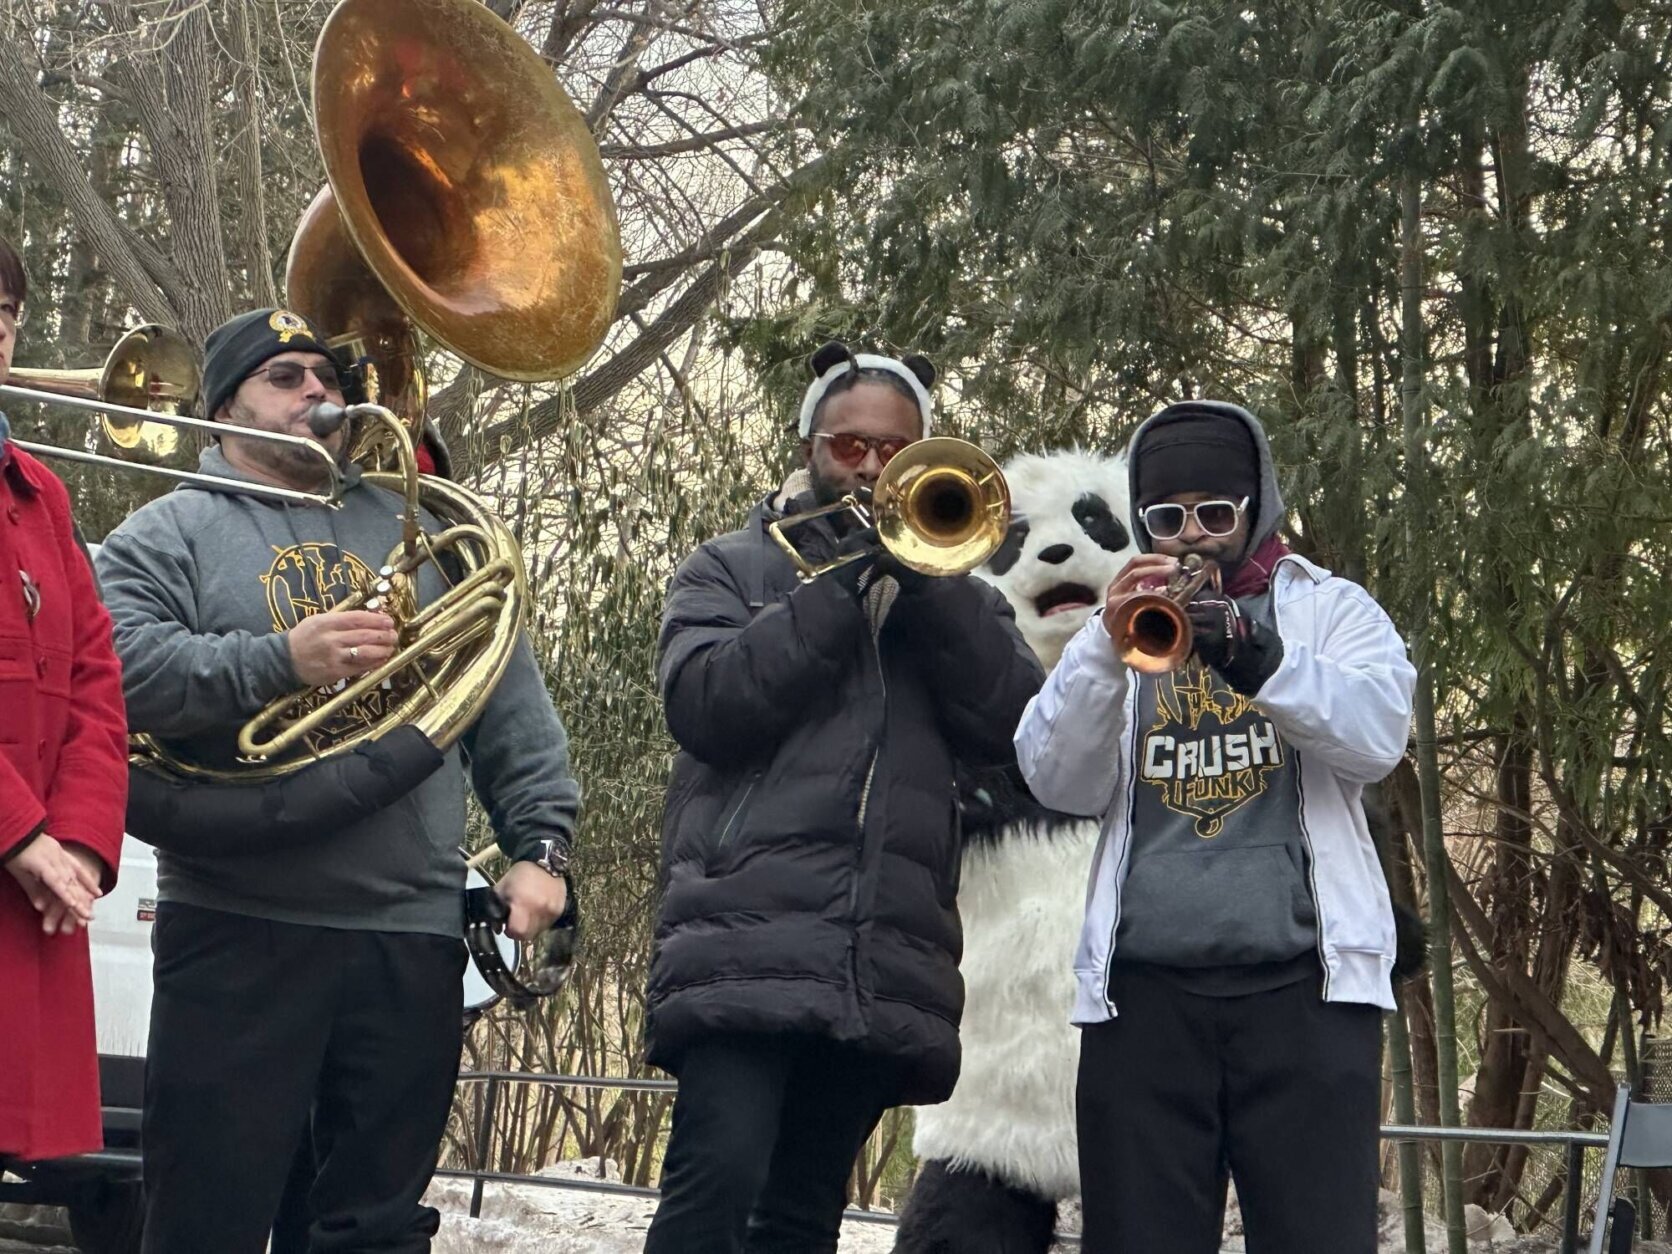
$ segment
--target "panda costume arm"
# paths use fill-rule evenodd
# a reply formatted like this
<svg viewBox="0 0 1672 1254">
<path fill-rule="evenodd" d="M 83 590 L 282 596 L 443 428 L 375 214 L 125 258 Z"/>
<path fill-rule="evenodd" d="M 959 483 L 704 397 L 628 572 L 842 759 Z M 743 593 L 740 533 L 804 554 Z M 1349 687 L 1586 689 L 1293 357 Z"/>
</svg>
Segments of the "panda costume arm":
<svg viewBox="0 0 1672 1254">
<path fill-rule="evenodd" d="M 1071 641 L 1036 697 L 1027 705 L 1014 739 L 1018 761 L 1030 789 L 1041 804 L 1065 813 L 1100 818 L 1114 801 L 1123 762 L 1122 742 L 1127 730 L 1128 670 L 1119 660 L 1099 613 L 1093 615 Z"/>
<path fill-rule="evenodd" d="M 659 678 L 669 730 L 681 747 L 708 765 L 722 767 L 745 763 L 771 752 L 808 709 L 808 694 L 834 684 L 853 655 L 854 643 L 867 623 L 857 600 L 831 579 L 799 585 L 791 594 L 754 612 L 727 564 L 711 545 L 703 545 L 680 567 L 670 584 L 661 627 Z"/>
</svg>

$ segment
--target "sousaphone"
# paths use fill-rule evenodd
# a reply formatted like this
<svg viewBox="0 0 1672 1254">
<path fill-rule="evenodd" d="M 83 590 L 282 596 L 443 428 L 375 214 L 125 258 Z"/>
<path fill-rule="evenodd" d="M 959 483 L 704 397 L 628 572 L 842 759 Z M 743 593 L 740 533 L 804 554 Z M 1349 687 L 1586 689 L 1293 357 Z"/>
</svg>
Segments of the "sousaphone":
<svg viewBox="0 0 1672 1254">
<path fill-rule="evenodd" d="M 533 48 L 476 0 L 343 0 L 321 30 L 312 74 L 315 122 L 328 182 L 305 215 L 293 242 L 287 272 L 287 301 L 370 367 L 371 403 L 315 414 L 316 433 L 348 419 L 371 435 L 350 447 L 391 454 L 398 471 L 365 476 L 403 498 L 403 536 L 372 582 L 336 608 L 378 608 L 395 616 L 401 645 L 392 660 L 328 697 L 312 689 L 280 698 L 243 726 L 235 768 L 193 762 L 155 741 L 141 745 L 134 795 L 146 792 L 162 844 L 205 806 L 182 804 L 181 791 L 209 784 L 221 809 L 213 825 L 225 831 L 238 804 L 298 840 L 355 820 L 436 768 L 443 752 L 476 720 L 504 673 L 526 617 L 527 579 L 516 538 L 479 497 L 456 484 L 418 473 L 413 446 L 422 429 L 424 388 L 417 332 L 491 374 L 524 381 L 557 380 L 579 369 L 599 347 L 613 320 L 621 277 L 619 230 L 601 158 L 584 120 Z M 573 941 L 572 917 L 527 962 L 540 994 L 560 985 Z M 443 569 L 449 591 L 417 611 L 414 582 L 431 562 Z M 375 721 L 354 705 L 374 686 L 393 691 Z M 489 926 L 467 935 L 480 962 L 493 957 Z M 422 513 L 440 520 L 440 531 L 421 531 Z"/>
<path fill-rule="evenodd" d="M 521 381 L 552 381 L 577 371 L 599 347 L 614 318 L 622 265 L 617 219 L 602 161 L 587 125 L 546 64 L 514 31 L 475 0 L 344 0 L 326 21 L 316 52 L 313 83 L 316 129 L 328 181 L 305 215 L 293 242 L 286 277 L 288 302 L 373 367 L 378 402 L 399 413 L 417 435 L 425 398 L 415 328 L 489 374 Z"/>
<path fill-rule="evenodd" d="M 350 752 L 399 726 L 416 726 L 443 751 L 476 719 L 503 672 L 526 616 L 526 575 L 516 539 L 480 498 L 456 484 L 417 474 L 412 452 L 424 411 L 417 331 L 491 374 L 518 380 L 556 380 L 578 370 L 599 347 L 613 319 L 622 270 L 618 225 L 600 155 L 585 122 L 546 64 L 516 32 L 475 0 L 342 0 L 321 31 L 313 68 L 314 121 L 329 183 L 305 213 L 290 251 L 286 292 L 291 305 L 336 340 L 353 342 L 376 371 L 377 403 L 349 408 L 348 417 L 391 453 L 397 471 L 366 476 L 406 500 L 404 536 L 372 584 L 338 607 L 394 611 L 402 643 L 395 659 L 324 703 L 311 690 L 280 699 L 245 725 L 239 740 L 242 759 L 234 768 L 190 762 L 169 747 L 147 745 L 148 764 L 177 776 L 234 784 L 266 781 Z M 450 592 L 418 613 L 403 614 L 419 571 L 440 553 L 448 554 Z M 340 719 L 370 684 L 394 688 L 384 718 Z M 440 534 L 418 535 L 420 510 L 442 520 Z"/>
</svg>

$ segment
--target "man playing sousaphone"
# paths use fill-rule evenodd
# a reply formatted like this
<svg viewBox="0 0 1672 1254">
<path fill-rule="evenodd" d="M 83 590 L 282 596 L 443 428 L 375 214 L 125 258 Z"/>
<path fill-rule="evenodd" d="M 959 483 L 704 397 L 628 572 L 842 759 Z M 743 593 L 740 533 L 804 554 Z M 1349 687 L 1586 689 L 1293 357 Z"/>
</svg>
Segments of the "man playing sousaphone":
<svg viewBox="0 0 1672 1254">
<path fill-rule="evenodd" d="M 232 824 L 173 848 L 160 836 L 155 976 L 143 1133 L 147 1203 L 145 1250 L 161 1254 L 255 1254 L 263 1250 L 292 1158 L 310 1121 L 320 1170 L 310 1198 L 312 1250 L 427 1251 L 439 1217 L 419 1202 L 436 1163 L 461 1049 L 462 904 L 466 768 L 512 867 L 498 885 L 514 937 L 533 938 L 565 910 L 567 858 L 580 796 L 568 766 L 566 738 L 525 637 L 476 721 L 418 784 L 371 814 L 340 824 Z M 328 695 L 390 658 L 398 643 L 395 623 L 381 611 L 333 609 L 367 585 L 401 536 L 401 501 L 349 465 L 340 509 L 277 504 L 233 491 L 184 487 L 140 509 L 106 540 L 98 561 L 124 665 L 129 725 L 204 764 L 233 765 L 237 727 L 274 699 L 304 689 Z M 319 461 L 236 437 L 237 427 L 307 436 L 316 404 L 342 405 L 345 382 L 338 361 L 302 317 L 265 308 L 234 318 L 208 337 L 204 375 L 205 413 L 229 430 L 200 460 L 203 471 L 249 482 L 312 490 L 322 483 Z M 351 726 L 375 721 L 403 693 L 398 677 L 370 690 L 337 721 Z M 417 605 L 433 603 L 446 577 L 430 562 L 413 579 Z M 318 437 L 332 456 L 341 456 L 344 433 Z"/>
</svg>

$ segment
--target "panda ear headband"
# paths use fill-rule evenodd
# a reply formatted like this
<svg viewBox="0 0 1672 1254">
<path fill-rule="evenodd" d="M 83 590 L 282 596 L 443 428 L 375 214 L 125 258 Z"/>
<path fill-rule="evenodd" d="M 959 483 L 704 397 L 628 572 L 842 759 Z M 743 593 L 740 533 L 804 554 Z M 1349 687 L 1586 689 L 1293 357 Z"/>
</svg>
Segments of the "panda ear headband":
<svg viewBox="0 0 1672 1254">
<path fill-rule="evenodd" d="M 799 414 L 799 436 L 804 439 L 809 438 L 816 409 L 833 385 L 843 378 L 865 371 L 879 371 L 894 375 L 906 382 L 916 400 L 922 421 L 922 435 L 925 439 L 931 434 L 933 402 L 928 389 L 936 379 L 936 370 L 927 357 L 915 354 L 899 359 L 868 353 L 854 353 L 844 344 L 832 341 L 819 349 L 809 360 L 814 379 L 804 394 Z"/>
</svg>

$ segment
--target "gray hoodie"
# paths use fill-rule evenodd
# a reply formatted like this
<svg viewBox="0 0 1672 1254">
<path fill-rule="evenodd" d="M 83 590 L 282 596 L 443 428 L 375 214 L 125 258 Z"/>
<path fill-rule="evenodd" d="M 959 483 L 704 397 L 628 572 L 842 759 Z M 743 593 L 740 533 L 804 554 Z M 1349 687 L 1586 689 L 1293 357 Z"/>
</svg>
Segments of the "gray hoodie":
<svg viewBox="0 0 1672 1254">
<path fill-rule="evenodd" d="M 1317 945 L 1317 916 L 1310 892 L 1305 844 L 1300 823 L 1298 774 L 1293 751 L 1257 703 L 1236 693 L 1215 672 L 1194 660 L 1178 672 L 1140 678 L 1132 821 L 1133 843 L 1116 951 L 1117 960 L 1193 970 L 1220 969 L 1200 991 L 1246 992 L 1306 974 L 1297 963 Z M 1280 527 L 1284 507 L 1264 431 L 1250 413 L 1230 404 L 1193 402 L 1239 418 L 1249 427 L 1259 458 L 1259 497 L 1246 552 L 1251 553 Z M 1273 628 L 1269 594 L 1239 599 L 1239 608 Z M 1134 503 L 1137 499 L 1139 446 L 1154 416 L 1135 432 L 1127 454 Z M 1134 504 L 1132 533 L 1147 552 L 1153 545 Z M 1230 977 L 1225 968 L 1267 968 L 1260 977 Z"/>
<path fill-rule="evenodd" d="M 139 509 L 107 538 L 98 556 L 98 569 L 123 667 L 129 725 L 206 762 L 231 763 L 238 726 L 274 698 L 301 689 L 283 632 L 304 617 L 339 604 L 400 543 L 400 502 L 394 494 L 362 482 L 357 466 L 349 466 L 341 509 L 286 505 L 251 496 L 187 485 Z M 215 857 L 158 853 L 160 899 L 286 922 L 355 929 L 461 936 L 466 770 L 489 815 L 501 848 L 513 858 L 531 853 L 542 839 L 571 840 L 580 794 L 569 769 L 566 737 L 525 636 L 477 722 L 448 753 L 446 764 L 394 805 L 319 841 L 277 853 Z M 246 480 L 214 446 L 199 458 L 204 473 Z M 419 579 L 419 600 L 426 605 L 442 591 L 442 577 L 428 564 Z M 440 530 L 439 520 L 424 514 L 425 530 Z"/>
</svg>

